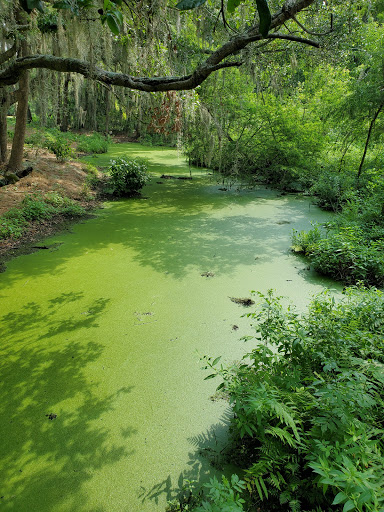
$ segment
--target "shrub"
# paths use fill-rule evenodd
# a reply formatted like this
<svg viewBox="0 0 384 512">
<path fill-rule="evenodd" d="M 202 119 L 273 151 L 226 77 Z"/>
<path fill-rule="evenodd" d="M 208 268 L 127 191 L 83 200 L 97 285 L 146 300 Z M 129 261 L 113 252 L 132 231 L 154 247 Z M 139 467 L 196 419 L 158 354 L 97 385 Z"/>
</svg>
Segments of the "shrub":
<svg viewBox="0 0 384 512">
<path fill-rule="evenodd" d="M 316 196 L 317 196 L 318 204 L 321 208 L 331 210 L 336 212 L 341 211 L 343 205 L 346 203 L 350 196 L 351 192 L 354 188 L 354 180 L 352 176 L 339 173 L 325 172 L 325 171 L 319 175 L 311 189 L 311 193 Z"/>
<path fill-rule="evenodd" d="M 69 142 L 62 138 L 61 136 L 56 139 L 52 139 L 47 141 L 47 149 L 48 149 L 55 154 L 58 161 L 63 162 L 69 158 L 72 154 L 72 150 Z"/>
<path fill-rule="evenodd" d="M 107 192 L 111 193 L 117 196 L 126 196 L 131 197 L 139 194 L 144 185 L 148 182 L 149 178 L 147 171 L 147 165 L 142 161 L 137 159 L 119 158 L 112 161 L 107 171 L 110 177 Z"/>
<path fill-rule="evenodd" d="M 314 228 L 308 231 L 301 231 L 293 230 L 292 235 L 292 250 L 297 253 L 310 254 L 316 245 L 322 237 L 320 226 L 316 225 Z"/>
<path fill-rule="evenodd" d="M 292 307 L 284 308 L 279 297 L 275 298 L 271 290 L 267 295 L 259 294 L 262 302 L 257 312 L 248 314 L 255 326 L 258 344 L 240 363 L 228 368 L 215 368 L 217 362 L 205 357 L 206 368 L 213 368 L 215 372 L 207 377 L 220 375 L 224 382 L 218 387 L 228 393 L 234 414 L 232 425 L 234 445 L 230 460 L 246 468 L 245 479 L 247 487 L 263 510 L 274 511 L 324 510 L 370 512 L 384 510 L 384 456 L 382 452 L 384 435 L 384 294 L 377 289 L 349 288 L 340 302 L 336 302 L 330 294 L 325 292 L 313 299 L 307 314 L 300 316 Z"/>
<path fill-rule="evenodd" d="M 84 153 L 98 153 L 96 154 L 106 153 L 108 150 L 108 138 L 99 133 L 96 132 L 89 136 L 83 136 L 79 137 L 77 144 L 77 151 Z"/>
</svg>

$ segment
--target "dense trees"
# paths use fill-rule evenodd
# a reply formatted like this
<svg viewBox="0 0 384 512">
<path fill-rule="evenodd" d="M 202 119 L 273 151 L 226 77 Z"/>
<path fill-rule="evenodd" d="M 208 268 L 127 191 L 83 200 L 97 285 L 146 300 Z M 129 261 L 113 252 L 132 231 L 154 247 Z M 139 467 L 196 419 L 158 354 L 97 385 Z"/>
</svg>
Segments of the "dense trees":
<svg viewBox="0 0 384 512">
<path fill-rule="evenodd" d="M 104 125 L 109 125 L 111 93 L 117 96 L 119 107 L 135 102 L 141 104 L 136 113 L 137 118 L 136 127 L 140 132 L 143 108 L 159 108 L 162 100 L 142 99 L 138 100 L 133 91 L 153 92 L 190 90 L 202 83 L 214 72 L 223 69 L 242 66 L 244 62 L 243 50 L 251 43 L 266 39 L 261 46 L 276 40 L 291 41 L 317 47 L 318 42 L 307 38 L 301 28 L 299 34 L 286 27 L 286 23 L 311 4 L 314 0 L 291 0 L 285 3 L 271 2 L 276 11 L 271 18 L 269 33 L 259 27 L 259 19 L 254 5 L 243 5 L 232 15 L 231 28 L 220 6 L 209 5 L 202 14 L 198 11 L 185 15 L 161 2 L 138 7 L 125 2 L 106 2 L 98 9 L 85 1 L 42 2 L 30 0 L 18 2 L 5 1 L 1 16 L 2 40 L 0 83 L 2 90 L 2 141 L 5 136 L 4 116 L 9 106 L 8 96 L 16 84 L 20 87 L 16 136 L 9 168 L 18 169 L 20 163 L 27 96 L 27 79 L 31 71 L 31 94 L 35 101 L 40 120 L 45 124 L 48 114 L 56 117 L 55 122 L 64 130 L 69 127 L 69 91 L 73 90 L 77 113 L 76 123 L 78 127 L 86 125 L 92 129 L 101 129 L 98 120 L 100 100 L 105 106 Z M 86 97 L 87 109 L 79 105 L 79 92 Z M 86 89 L 81 91 L 81 76 L 89 79 Z M 171 110 L 178 104 L 175 98 L 169 97 Z M 219 27 L 216 19 L 221 13 L 225 23 Z M 116 92 L 113 86 L 124 87 L 128 93 Z M 5 162 L 6 150 L 3 142 L 1 158 Z M 103 27 L 99 21 L 107 21 Z M 235 11 L 233 4 L 229 10 Z"/>
</svg>

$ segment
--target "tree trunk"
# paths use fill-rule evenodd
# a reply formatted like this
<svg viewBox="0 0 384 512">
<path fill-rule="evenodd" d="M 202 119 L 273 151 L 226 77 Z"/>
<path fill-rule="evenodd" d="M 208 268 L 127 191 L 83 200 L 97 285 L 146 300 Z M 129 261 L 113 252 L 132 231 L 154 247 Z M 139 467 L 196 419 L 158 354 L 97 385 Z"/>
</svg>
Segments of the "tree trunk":
<svg viewBox="0 0 384 512">
<path fill-rule="evenodd" d="M 384 102 L 379 105 L 379 107 L 375 113 L 373 119 L 371 120 L 368 132 L 364 150 L 362 158 L 360 164 L 357 176 L 357 179 L 359 179 L 361 174 L 366 155 L 372 131 L 376 120 L 379 114 L 384 106 Z"/>
<path fill-rule="evenodd" d="M 25 71 L 22 75 L 19 82 L 19 95 L 16 114 L 16 120 L 15 129 L 11 153 L 7 168 L 8 171 L 14 171 L 19 170 L 22 164 L 24 149 L 24 145 L 28 112 L 29 75 L 29 71 Z"/>
<path fill-rule="evenodd" d="M 62 109 L 62 118 L 60 126 L 60 130 L 63 132 L 67 132 L 69 128 L 69 109 L 68 105 L 69 95 L 69 84 L 71 79 L 71 75 L 69 74 L 68 74 L 65 79 L 63 89 L 63 100 L 61 105 Z"/>
<path fill-rule="evenodd" d="M 28 107 L 29 85 L 29 70 L 24 70 L 20 76 L 17 100 L 18 100 L 17 107 L 15 129 L 10 158 L 7 167 L 7 171 L 15 171 L 19 170 L 22 164 L 27 121 L 28 121 Z M 20 48 L 20 56 L 22 57 L 28 54 L 28 48 L 27 39 L 25 38 L 21 41 Z M 19 24 L 23 24 L 25 21 L 26 15 L 19 7 L 16 13 L 16 20 Z"/>
<path fill-rule="evenodd" d="M 109 90 L 106 90 L 105 93 L 105 127 L 104 131 L 105 135 L 108 135 L 109 134 L 110 114 L 110 94 Z"/>
<path fill-rule="evenodd" d="M 10 103 L 9 93 L 4 88 L 0 90 L 0 164 L 7 162 L 7 115 Z"/>
</svg>

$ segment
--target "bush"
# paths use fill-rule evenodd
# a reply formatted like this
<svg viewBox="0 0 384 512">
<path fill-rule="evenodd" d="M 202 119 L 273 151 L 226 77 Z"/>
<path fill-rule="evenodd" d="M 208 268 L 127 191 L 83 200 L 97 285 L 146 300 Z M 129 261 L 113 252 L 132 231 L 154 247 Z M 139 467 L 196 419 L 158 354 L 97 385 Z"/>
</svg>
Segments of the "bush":
<svg viewBox="0 0 384 512">
<path fill-rule="evenodd" d="M 84 153 L 94 153 L 99 154 L 108 152 L 108 138 L 99 133 L 96 132 L 89 136 L 80 136 L 77 145 L 77 151 Z"/>
<path fill-rule="evenodd" d="M 147 171 L 147 165 L 142 161 L 137 159 L 119 158 L 112 161 L 107 172 L 110 177 L 107 192 L 119 196 L 126 196 L 131 197 L 139 194 L 144 185 L 148 182 L 149 178 Z"/>
<path fill-rule="evenodd" d="M 47 149 L 55 154 L 58 161 L 63 162 L 67 160 L 72 154 L 72 150 L 69 142 L 61 137 L 56 138 L 58 139 L 52 139 L 47 141 Z"/>
<path fill-rule="evenodd" d="M 231 461 L 246 468 L 245 481 L 258 506 L 269 511 L 331 510 L 340 511 L 376 512 L 384 508 L 384 458 L 383 453 L 384 423 L 384 294 L 377 289 L 348 288 L 343 300 L 338 303 L 326 292 L 312 300 L 307 314 L 301 316 L 292 308 L 283 308 L 280 298 L 275 298 L 271 290 L 267 295 L 259 294 L 262 302 L 257 312 L 248 314 L 256 328 L 257 345 L 240 363 L 228 368 L 214 368 L 217 362 L 205 357 L 206 367 L 215 369 L 211 376 L 220 375 L 225 381 L 218 387 L 228 393 L 234 414 L 232 425 L 234 444 Z"/>
<path fill-rule="evenodd" d="M 342 174 L 340 173 L 324 172 L 319 175 L 311 189 L 311 193 L 317 197 L 318 204 L 321 208 L 337 212 L 341 211 L 342 207 L 349 199 L 353 189 L 355 188 L 354 183 L 354 178 L 350 175 Z"/>
</svg>

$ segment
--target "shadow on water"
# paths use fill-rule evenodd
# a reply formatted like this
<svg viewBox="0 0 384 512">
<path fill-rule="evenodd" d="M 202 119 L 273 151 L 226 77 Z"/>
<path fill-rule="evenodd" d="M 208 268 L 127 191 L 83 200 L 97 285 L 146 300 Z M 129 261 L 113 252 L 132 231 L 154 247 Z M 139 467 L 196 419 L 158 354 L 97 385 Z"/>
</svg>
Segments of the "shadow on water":
<svg viewBox="0 0 384 512">
<path fill-rule="evenodd" d="M 60 309 L 83 298 L 83 293 L 62 293 L 40 304 L 31 302 L 1 317 L 2 343 L 0 367 L 1 383 L 0 424 L 0 509 L 7 510 L 50 512 L 64 500 L 72 500 L 64 491 L 70 488 L 77 503 L 69 504 L 67 510 L 82 510 L 87 502 L 81 486 L 91 477 L 93 472 L 130 455 L 125 446 L 111 443 L 109 439 L 109 430 L 103 426 L 102 418 L 104 414 L 114 410 L 114 404 L 118 395 L 130 393 L 133 388 L 122 388 L 110 395 L 100 393 L 101 380 L 92 382 L 85 378 L 84 368 L 101 357 L 104 346 L 91 340 L 92 330 L 98 327 L 98 318 L 108 306 L 109 299 L 100 298 L 86 305 L 87 314 L 78 319 L 74 318 L 65 319 Z M 127 426 L 124 436 L 134 435 L 135 431 Z M 54 336 L 54 344 L 49 341 Z"/>
<path fill-rule="evenodd" d="M 58 249 L 39 258 L 35 268 L 28 266 L 28 275 L 58 272 L 68 259 L 85 254 L 95 254 L 99 251 L 112 246 L 118 246 L 121 251 L 128 250 L 134 261 L 141 265 L 150 267 L 158 272 L 169 274 L 176 278 L 184 277 L 190 266 L 197 266 L 202 272 L 215 269 L 224 274 L 231 275 L 238 265 L 255 265 L 255 258 L 260 263 L 269 262 L 288 249 L 291 224 L 302 221 L 306 215 L 305 207 L 299 208 L 293 199 L 276 197 L 275 193 L 269 193 L 269 197 L 255 197 L 256 193 L 234 193 L 221 195 L 217 193 L 217 188 L 200 179 L 195 182 L 180 182 L 176 180 L 169 180 L 162 185 L 151 184 L 146 191 L 148 199 L 122 200 L 108 205 L 106 214 L 101 212 L 98 218 L 87 222 L 86 229 L 78 227 L 76 236 L 66 237 L 69 247 L 64 244 Z M 3 276 L 7 280 L 20 277 L 24 271 L 20 267 L 11 275 Z M 282 239 L 286 241 L 282 250 Z"/>
<path fill-rule="evenodd" d="M 183 495 L 188 494 L 191 485 L 196 489 L 198 489 L 212 478 L 217 471 L 216 476 L 220 479 L 222 474 L 230 472 L 233 468 L 226 467 L 226 457 L 223 452 L 228 448 L 228 431 L 232 413 L 229 407 L 218 423 L 213 425 L 206 431 L 189 439 L 188 440 L 195 449 L 188 453 L 188 461 L 186 464 L 187 468 L 180 472 L 177 478 L 170 475 L 154 485 L 149 489 L 141 488 L 139 495 L 140 503 L 152 502 L 158 504 L 167 501 L 178 499 Z M 237 468 L 238 472 L 242 470 Z"/>
</svg>

